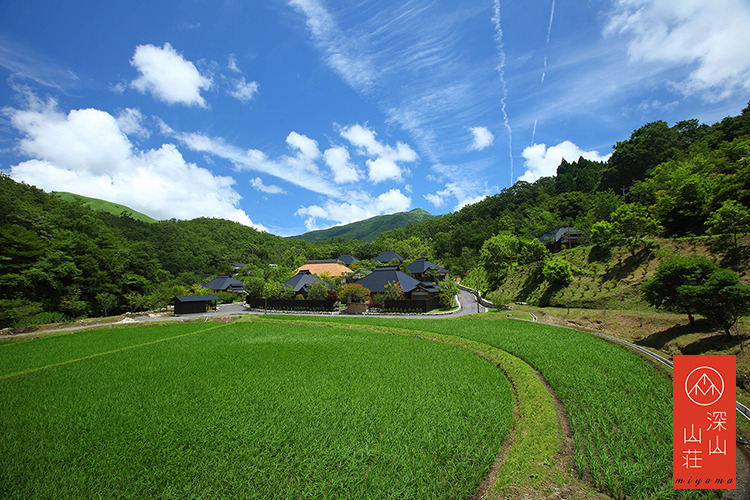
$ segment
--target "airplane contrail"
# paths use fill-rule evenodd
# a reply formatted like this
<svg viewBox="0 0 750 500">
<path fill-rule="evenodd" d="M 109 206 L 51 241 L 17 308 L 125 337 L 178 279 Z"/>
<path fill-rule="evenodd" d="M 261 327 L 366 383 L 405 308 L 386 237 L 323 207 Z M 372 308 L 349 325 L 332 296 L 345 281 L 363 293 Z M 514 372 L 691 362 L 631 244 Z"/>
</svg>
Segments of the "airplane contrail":
<svg viewBox="0 0 750 500">
<path fill-rule="evenodd" d="M 507 83 L 504 74 L 504 69 L 506 61 L 506 56 L 504 48 L 503 33 L 501 25 L 500 4 L 500 0 L 494 0 L 494 15 L 492 19 L 495 29 L 495 38 L 497 45 L 498 54 L 500 61 L 497 67 L 503 91 L 503 96 L 501 100 L 501 107 L 505 126 L 508 132 L 509 158 L 510 158 L 511 176 L 510 183 L 513 184 L 514 172 L 512 142 L 512 130 L 507 112 L 507 102 L 508 94 Z"/>
<path fill-rule="evenodd" d="M 552 0 L 547 34 L 546 39 L 546 49 L 548 52 L 551 33 L 554 16 L 556 0 Z M 543 88 L 546 77 L 546 71 L 548 63 L 548 58 L 547 54 L 545 54 L 542 73 L 541 77 L 540 84 Z M 532 134 L 532 145 L 534 144 L 537 121 L 535 120 L 534 124 L 534 128 Z"/>
<path fill-rule="evenodd" d="M 549 45 L 552 26 L 555 8 L 555 6 L 556 0 L 553 0 L 552 3 L 550 14 L 548 29 L 546 40 L 547 45 Z M 546 57 L 545 59 L 545 67 L 546 65 Z"/>
</svg>

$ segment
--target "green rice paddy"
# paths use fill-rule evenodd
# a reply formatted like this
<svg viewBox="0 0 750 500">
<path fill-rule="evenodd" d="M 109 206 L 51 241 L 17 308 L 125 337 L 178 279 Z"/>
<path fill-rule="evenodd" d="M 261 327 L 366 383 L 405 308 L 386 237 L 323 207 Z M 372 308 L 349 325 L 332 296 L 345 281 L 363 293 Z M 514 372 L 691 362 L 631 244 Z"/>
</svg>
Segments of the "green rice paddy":
<svg viewBox="0 0 750 500">
<path fill-rule="evenodd" d="M 511 427 L 514 400 L 508 381 L 494 365 L 456 346 L 419 339 L 340 329 L 256 322 L 196 323 L 110 329 L 0 344 L 0 498 L 127 496 L 131 497 L 352 498 L 464 498 L 470 496 L 488 471 Z"/>
<path fill-rule="evenodd" d="M 77 497 L 84 496 L 302 498 L 468 498 L 475 492 L 507 438 L 513 443 L 498 474 L 494 494 L 507 499 L 530 492 L 544 496 L 571 481 L 558 465 L 561 437 L 551 398 L 529 366 L 539 371 L 562 403 L 574 437 L 574 473 L 611 497 L 653 498 L 700 497 L 710 492 L 671 489 L 671 380 L 638 355 L 585 333 L 486 315 L 457 320 L 361 318 L 268 317 L 230 323 L 192 323 L 110 329 L 0 344 L 0 498 Z"/>
</svg>

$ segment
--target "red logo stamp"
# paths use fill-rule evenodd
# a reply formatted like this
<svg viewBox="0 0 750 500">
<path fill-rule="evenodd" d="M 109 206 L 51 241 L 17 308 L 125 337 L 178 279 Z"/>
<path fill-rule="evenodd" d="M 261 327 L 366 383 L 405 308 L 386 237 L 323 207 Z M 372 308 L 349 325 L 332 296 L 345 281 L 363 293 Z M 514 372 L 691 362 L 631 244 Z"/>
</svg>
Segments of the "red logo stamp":
<svg viewBox="0 0 750 500">
<path fill-rule="evenodd" d="M 735 372 L 735 356 L 712 355 L 674 356 L 673 407 L 673 487 L 677 489 L 736 489 Z"/>
</svg>

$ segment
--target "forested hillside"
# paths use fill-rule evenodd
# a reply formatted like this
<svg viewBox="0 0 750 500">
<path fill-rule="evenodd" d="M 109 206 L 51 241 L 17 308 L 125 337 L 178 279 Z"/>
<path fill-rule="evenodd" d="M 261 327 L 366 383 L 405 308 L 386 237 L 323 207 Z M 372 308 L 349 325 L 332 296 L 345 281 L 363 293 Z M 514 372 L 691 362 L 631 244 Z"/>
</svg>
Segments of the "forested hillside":
<svg viewBox="0 0 750 500">
<path fill-rule="evenodd" d="M 305 259 L 335 258 L 347 252 L 360 259 L 371 259 L 385 250 L 394 250 L 409 259 L 424 256 L 449 268 L 454 275 L 466 276 L 484 290 L 494 290 L 514 266 L 538 263 L 549 257 L 537 239 L 557 225 L 573 226 L 591 235 L 600 253 L 618 246 L 635 256 L 645 236 L 674 237 L 714 234 L 735 254 L 741 249 L 736 236 L 750 229 L 750 106 L 737 115 L 710 126 L 691 119 L 671 126 L 661 121 L 646 124 L 616 145 L 608 163 L 597 163 L 580 158 L 574 163 L 562 162 L 555 177 L 542 178 L 533 183 L 519 182 L 497 194 L 457 212 L 380 234 L 372 243 L 338 237 L 315 243 L 261 233 L 236 223 L 216 219 L 174 220 L 145 223 L 129 217 L 91 210 L 0 175 L 0 327 L 12 325 L 44 312 L 76 317 L 164 304 L 203 278 L 199 276 L 231 271 L 231 263 L 250 263 L 254 274 L 277 281 Z M 549 277 L 565 272 L 559 258 L 552 260 Z M 270 263 L 281 264 L 282 271 L 269 268 Z"/>
<path fill-rule="evenodd" d="M 69 318 L 115 312 L 146 306 L 162 306 L 173 299 L 174 295 L 205 279 L 205 275 L 231 271 L 233 262 L 279 263 L 288 257 L 294 264 L 302 252 L 303 242 L 298 242 L 300 249 L 283 238 L 259 232 L 237 223 L 219 219 L 172 220 L 149 223 L 136 220 L 127 215 L 118 216 L 104 212 L 94 211 L 79 203 L 68 202 L 31 186 L 17 183 L 5 175 L 0 175 L 0 327 L 9 326 L 42 312 L 55 313 Z"/>
<path fill-rule="evenodd" d="M 572 226 L 589 234 L 598 222 L 610 224 L 614 213 L 620 208 L 620 215 L 641 210 L 654 225 L 652 234 L 669 237 L 705 234 L 710 229 L 709 219 L 726 204 L 745 210 L 750 206 L 750 106 L 737 115 L 710 126 L 691 120 L 679 122 L 672 126 L 662 121 L 646 124 L 632 133 L 629 139 L 617 143 L 607 163 L 594 162 L 581 158 L 574 163 L 562 162 L 555 177 L 544 177 L 531 184 L 521 181 L 493 196 L 456 212 L 382 235 L 374 243 L 384 240 L 398 241 L 407 238 L 417 238 L 431 248 L 433 257 L 463 275 L 479 263 L 481 246 L 492 236 L 502 234 L 529 239 L 537 239 L 556 225 Z M 726 230 L 748 231 L 735 217 Z M 720 231 L 720 224 L 714 224 L 714 232 Z"/>
</svg>

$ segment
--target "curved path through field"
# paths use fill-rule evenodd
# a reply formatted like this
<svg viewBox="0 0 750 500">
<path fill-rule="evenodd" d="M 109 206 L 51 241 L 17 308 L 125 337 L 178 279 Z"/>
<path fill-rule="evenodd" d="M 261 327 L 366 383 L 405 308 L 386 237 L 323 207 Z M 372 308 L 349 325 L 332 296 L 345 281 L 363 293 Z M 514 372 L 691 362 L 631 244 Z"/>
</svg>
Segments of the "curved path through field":
<svg viewBox="0 0 750 500">
<path fill-rule="evenodd" d="M 543 380 L 540 374 L 526 362 L 498 348 L 460 337 L 416 330 L 387 327 L 368 326 L 360 324 L 334 324 L 306 321 L 302 318 L 289 319 L 254 317 L 254 321 L 334 328 L 413 337 L 431 341 L 447 343 L 469 351 L 491 362 L 504 372 L 513 387 L 515 403 L 513 428 L 509 439 L 500 451 L 490 474 L 472 498 L 589 498 L 606 498 L 576 478 L 573 472 L 570 439 L 567 435 L 568 425 L 564 410 L 549 386 Z"/>
</svg>

